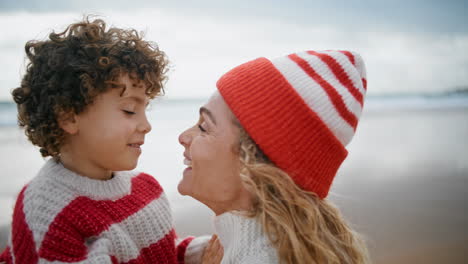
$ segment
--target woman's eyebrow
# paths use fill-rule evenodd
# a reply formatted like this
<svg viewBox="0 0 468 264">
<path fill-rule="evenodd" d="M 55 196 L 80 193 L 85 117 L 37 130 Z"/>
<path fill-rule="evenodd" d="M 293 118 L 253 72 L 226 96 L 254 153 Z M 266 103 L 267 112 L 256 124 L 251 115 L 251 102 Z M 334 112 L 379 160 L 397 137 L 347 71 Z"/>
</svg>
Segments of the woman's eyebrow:
<svg viewBox="0 0 468 264">
<path fill-rule="evenodd" d="M 210 118 L 212 122 L 216 125 L 216 119 L 214 117 L 213 113 L 211 111 L 204 107 L 201 107 L 199 111 L 200 115 L 205 114 Z"/>
</svg>

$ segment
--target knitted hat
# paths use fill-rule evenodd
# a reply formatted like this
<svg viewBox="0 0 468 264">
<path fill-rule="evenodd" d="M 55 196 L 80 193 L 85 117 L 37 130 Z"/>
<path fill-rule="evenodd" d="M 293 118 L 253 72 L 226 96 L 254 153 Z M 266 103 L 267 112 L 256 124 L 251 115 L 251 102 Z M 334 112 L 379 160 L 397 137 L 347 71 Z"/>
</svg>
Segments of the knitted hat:
<svg viewBox="0 0 468 264">
<path fill-rule="evenodd" d="M 366 91 L 366 72 L 363 60 L 357 53 L 346 51 L 307 51 L 273 59 L 259 58 L 236 67 L 222 76 L 217 83 L 217 88 L 232 111 L 247 132 L 269 158 L 292 177 L 295 183 L 305 190 L 315 192 L 321 199 L 326 197 L 336 172 L 348 154 L 345 148 L 354 135 L 361 112 Z"/>
</svg>

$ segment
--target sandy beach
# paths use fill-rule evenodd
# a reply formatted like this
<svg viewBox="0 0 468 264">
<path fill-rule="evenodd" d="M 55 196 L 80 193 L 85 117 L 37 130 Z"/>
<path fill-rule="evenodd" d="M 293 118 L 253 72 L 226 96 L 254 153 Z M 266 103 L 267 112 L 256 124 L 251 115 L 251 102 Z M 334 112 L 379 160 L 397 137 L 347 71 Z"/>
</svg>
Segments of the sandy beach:
<svg viewBox="0 0 468 264">
<path fill-rule="evenodd" d="M 350 154 L 337 175 L 328 198 L 337 204 L 353 227 L 365 237 L 374 263 L 386 264 L 391 263 L 466 263 L 468 248 L 468 212 L 466 208 L 468 201 L 468 107 L 440 109 L 407 109 L 403 110 L 371 109 L 364 113 L 356 135 L 348 148 Z M 166 190 L 171 203 L 177 232 L 181 236 L 211 234 L 213 214 L 204 206 L 188 197 L 177 195 L 176 188 L 182 169 L 182 149 L 177 143 L 177 135 L 195 120 L 200 102 L 188 104 L 167 104 L 154 108 L 153 133 L 148 137 L 138 169 L 151 173 L 158 179 Z M 35 148 L 28 145 L 20 131 L 15 128 L 0 128 L 0 166 L 3 171 L 0 187 L 0 225 L 8 225 L 14 197 L 24 183 L 31 178 L 43 162 Z M 4 246 L 5 238 L 0 230 L 0 247 Z"/>
</svg>

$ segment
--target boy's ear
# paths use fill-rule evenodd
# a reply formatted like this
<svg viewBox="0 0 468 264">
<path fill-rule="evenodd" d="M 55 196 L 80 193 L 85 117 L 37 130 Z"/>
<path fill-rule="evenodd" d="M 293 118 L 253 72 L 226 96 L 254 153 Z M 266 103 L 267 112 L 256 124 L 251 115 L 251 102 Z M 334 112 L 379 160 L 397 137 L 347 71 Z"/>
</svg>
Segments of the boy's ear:
<svg viewBox="0 0 468 264">
<path fill-rule="evenodd" d="M 58 121 L 59 127 L 69 134 L 72 135 L 76 134 L 78 131 L 78 119 L 77 119 L 75 114 L 73 113 L 64 113 L 60 115 Z"/>
</svg>

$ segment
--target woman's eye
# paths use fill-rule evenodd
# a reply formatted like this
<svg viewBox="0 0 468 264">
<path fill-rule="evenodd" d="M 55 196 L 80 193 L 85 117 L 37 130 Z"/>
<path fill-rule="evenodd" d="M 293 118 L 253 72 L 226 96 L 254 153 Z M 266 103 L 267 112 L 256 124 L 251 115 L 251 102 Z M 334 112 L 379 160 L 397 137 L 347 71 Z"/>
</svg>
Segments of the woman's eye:
<svg viewBox="0 0 468 264">
<path fill-rule="evenodd" d="M 126 110 L 122 110 L 123 112 L 129 115 L 133 115 L 137 113 L 130 111 Z"/>
<path fill-rule="evenodd" d="M 201 125 L 198 125 L 198 127 L 202 132 L 206 132 L 206 128 L 205 130 Z"/>
</svg>

